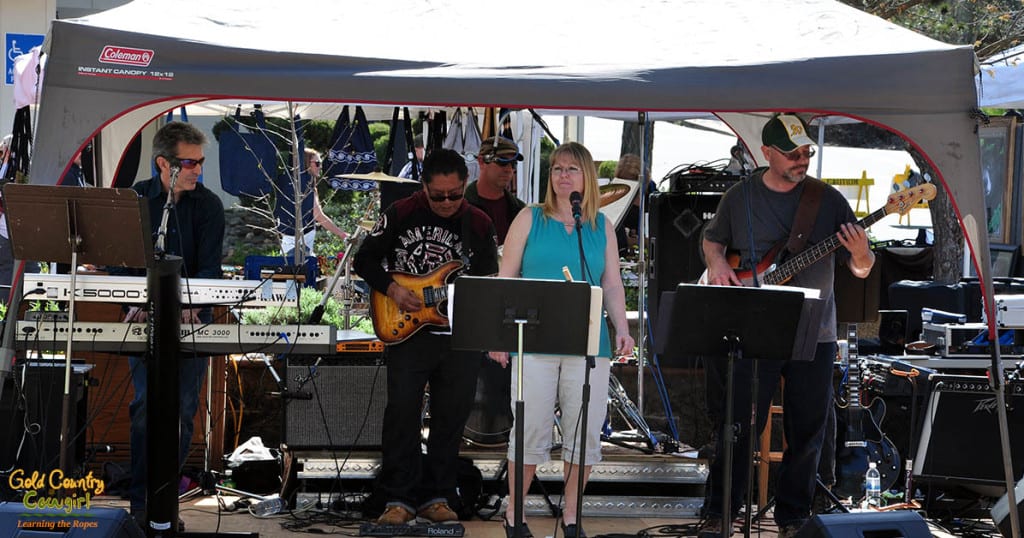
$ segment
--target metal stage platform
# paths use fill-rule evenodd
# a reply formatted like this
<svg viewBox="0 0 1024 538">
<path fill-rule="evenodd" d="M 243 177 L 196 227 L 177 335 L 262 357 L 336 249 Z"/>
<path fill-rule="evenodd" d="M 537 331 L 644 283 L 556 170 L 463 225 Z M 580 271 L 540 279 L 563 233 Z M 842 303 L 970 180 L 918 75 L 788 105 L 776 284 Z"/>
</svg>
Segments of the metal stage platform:
<svg viewBox="0 0 1024 538">
<path fill-rule="evenodd" d="M 586 513 L 595 516 L 618 517 L 697 517 L 703 504 L 704 486 L 708 471 L 707 461 L 678 454 L 645 454 L 605 443 L 604 460 L 593 466 L 584 502 Z M 380 452 L 369 451 L 351 452 L 302 450 L 293 452 L 293 464 L 297 470 L 297 503 L 311 502 L 330 503 L 347 494 L 333 482 L 335 478 L 345 485 L 345 490 L 370 491 L 381 464 Z M 484 482 L 484 491 L 499 492 L 503 489 L 505 449 L 464 448 L 461 455 L 471 460 L 481 472 Z M 558 503 L 562 486 L 562 464 L 558 450 L 549 462 L 538 467 L 537 476 L 554 503 Z M 527 515 L 536 516 L 550 515 L 550 507 L 542 494 L 534 494 L 536 486 L 527 497 L 525 508 Z"/>
</svg>

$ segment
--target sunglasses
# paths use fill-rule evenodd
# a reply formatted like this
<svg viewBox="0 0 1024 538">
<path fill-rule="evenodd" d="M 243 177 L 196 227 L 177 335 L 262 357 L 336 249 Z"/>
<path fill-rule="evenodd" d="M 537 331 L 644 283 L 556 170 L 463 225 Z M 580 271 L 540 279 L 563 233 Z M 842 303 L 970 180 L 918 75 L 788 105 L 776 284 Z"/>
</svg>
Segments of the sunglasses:
<svg viewBox="0 0 1024 538">
<path fill-rule="evenodd" d="M 461 200 L 464 196 L 464 192 L 461 191 L 455 192 L 436 194 L 432 193 L 428 190 L 428 196 L 431 201 L 438 202 L 443 202 L 447 200 L 454 201 Z"/>
<path fill-rule="evenodd" d="M 197 166 L 203 165 L 205 161 L 205 157 L 198 159 L 181 159 L 172 157 L 168 159 L 172 164 L 176 164 L 182 168 L 182 169 L 189 170 L 193 169 Z"/>
<path fill-rule="evenodd" d="M 777 152 L 781 154 L 785 158 L 790 161 L 797 161 L 803 159 L 809 159 L 815 156 L 816 152 L 814 148 L 809 148 L 803 152 L 798 149 L 790 152 L 784 152 L 775 148 Z"/>
</svg>

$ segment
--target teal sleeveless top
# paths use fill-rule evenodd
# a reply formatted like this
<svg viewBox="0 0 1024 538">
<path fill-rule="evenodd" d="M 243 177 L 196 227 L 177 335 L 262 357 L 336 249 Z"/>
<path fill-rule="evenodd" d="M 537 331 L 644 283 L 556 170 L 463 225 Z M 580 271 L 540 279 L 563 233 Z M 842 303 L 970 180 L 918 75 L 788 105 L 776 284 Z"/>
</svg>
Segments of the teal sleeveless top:
<svg viewBox="0 0 1024 538">
<path fill-rule="evenodd" d="M 522 259 L 521 272 L 524 278 L 555 280 L 564 281 L 562 267 L 567 265 L 575 281 L 583 280 L 584 275 L 580 275 L 579 248 L 575 230 L 569 232 L 561 222 L 545 216 L 541 207 L 532 206 L 532 226 L 526 241 Z M 598 211 L 595 228 L 584 222 L 582 227 L 583 245 L 587 265 L 593 278 L 591 285 L 600 286 L 601 278 L 605 269 L 605 257 L 606 241 L 604 215 Z M 607 323 L 602 322 L 601 327 L 601 340 L 599 356 L 611 358 L 610 338 Z"/>
</svg>

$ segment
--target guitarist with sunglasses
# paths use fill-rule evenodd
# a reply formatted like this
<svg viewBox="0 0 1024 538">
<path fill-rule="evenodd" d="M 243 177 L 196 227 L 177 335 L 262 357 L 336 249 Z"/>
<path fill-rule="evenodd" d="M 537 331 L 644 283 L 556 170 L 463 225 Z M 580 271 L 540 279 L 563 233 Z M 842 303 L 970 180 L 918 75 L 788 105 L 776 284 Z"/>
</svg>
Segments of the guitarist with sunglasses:
<svg viewBox="0 0 1024 538">
<path fill-rule="evenodd" d="M 480 352 L 452 351 L 446 308 L 446 284 L 457 274 L 483 276 L 496 274 L 498 268 L 495 229 L 489 216 L 463 199 L 469 172 L 463 157 L 450 149 L 438 149 L 428 154 L 423 163 L 422 190 L 396 202 L 386 209 L 354 257 L 353 268 L 372 287 L 371 306 L 376 333 L 386 344 L 387 400 L 382 431 L 382 464 L 377 484 L 388 505 L 376 522 L 381 525 L 404 525 L 417 520 L 423 523 L 457 523 L 458 517 L 446 501 L 455 495 L 458 453 L 463 431 L 472 407 L 481 360 Z M 430 424 L 426 458 L 421 458 L 421 410 L 427 383 L 430 387 Z"/>
<path fill-rule="evenodd" d="M 836 237 L 840 247 L 783 280 L 798 286 L 820 290 L 824 305 L 814 357 L 792 361 L 763 361 L 759 362 L 757 417 L 758 434 L 764 429 L 768 409 L 781 378 L 785 379 L 783 401 L 786 448 L 780 469 L 774 514 L 781 538 L 793 537 L 810 516 L 816 476 L 832 400 L 832 370 L 837 348 L 836 315 L 833 285 L 834 263 L 845 263 L 855 277 L 867 278 L 875 260 L 864 228 L 854 224 L 857 220 L 845 197 L 833 187 L 807 175 L 814 143 L 807 135 L 807 125 L 795 114 L 776 114 L 763 126 L 761 151 L 768 165 L 725 193 L 711 222 L 705 227 L 702 246 L 707 268 L 707 283 L 717 285 L 756 285 L 778 263 L 819 243 Z M 723 461 L 717 457 L 712 460 L 708 481 L 707 518 L 701 536 L 723 535 L 722 492 Z M 735 365 L 734 409 L 738 410 L 736 447 L 748 447 L 749 423 L 741 415 L 750 408 L 751 362 L 739 360 Z M 749 462 L 739 451 L 732 463 L 731 505 L 733 513 L 725 516 L 730 525 L 747 489 Z M 746 275 L 729 263 L 727 251 L 738 251 L 740 268 L 754 274 Z M 717 440 L 716 454 L 722 454 L 721 439 Z"/>
</svg>

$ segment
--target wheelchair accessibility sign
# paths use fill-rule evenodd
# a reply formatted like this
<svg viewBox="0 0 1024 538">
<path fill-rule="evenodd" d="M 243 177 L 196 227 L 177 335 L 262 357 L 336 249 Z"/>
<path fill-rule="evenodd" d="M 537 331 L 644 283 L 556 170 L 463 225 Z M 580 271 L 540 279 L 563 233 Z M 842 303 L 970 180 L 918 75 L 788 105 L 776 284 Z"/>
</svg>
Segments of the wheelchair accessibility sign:
<svg viewBox="0 0 1024 538">
<path fill-rule="evenodd" d="M 34 47 L 42 45 L 45 36 L 41 34 L 26 34 L 6 33 L 4 50 L 5 54 L 5 85 L 13 85 L 14 75 L 13 71 L 15 58 L 30 51 Z"/>
</svg>

